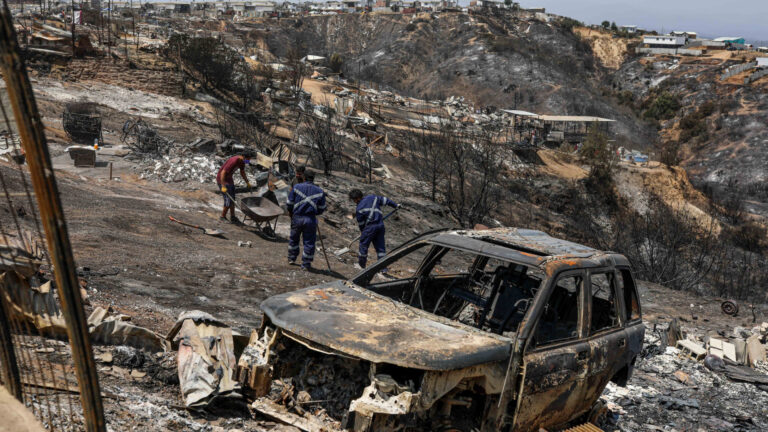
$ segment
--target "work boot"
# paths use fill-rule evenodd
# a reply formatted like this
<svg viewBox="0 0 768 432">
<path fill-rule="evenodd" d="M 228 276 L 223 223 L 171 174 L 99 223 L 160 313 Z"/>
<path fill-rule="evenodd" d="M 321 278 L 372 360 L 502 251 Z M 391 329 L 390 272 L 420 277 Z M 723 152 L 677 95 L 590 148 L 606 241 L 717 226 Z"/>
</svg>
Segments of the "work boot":
<svg viewBox="0 0 768 432">
<path fill-rule="evenodd" d="M 307 272 L 311 271 L 312 268 L 311 265 L 302 265 L 301 267 L 301 271 Z"/>
<path fill-rule="evenodd" d="M 359 263 L 355 263 L 354 266 L 355 269 L 358 270 L 362 270 L 363 268 Z"/>
<path fill-rule="evenodd" d="M 288 258 L 288 265 L 293 265 L 293 266 L 297 265 L 296 259 L 294 259 Z"/>
</svg>

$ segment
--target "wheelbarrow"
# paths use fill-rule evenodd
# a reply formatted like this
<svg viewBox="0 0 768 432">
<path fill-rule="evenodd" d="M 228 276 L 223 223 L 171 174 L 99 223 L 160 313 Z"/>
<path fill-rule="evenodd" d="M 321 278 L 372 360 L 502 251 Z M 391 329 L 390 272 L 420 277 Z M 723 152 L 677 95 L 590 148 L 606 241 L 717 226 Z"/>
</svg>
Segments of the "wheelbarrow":
<svg viewBox="0 0 768 432">
<path fill-rule="evenodd" d="M 238 206 L 244 215 L 243 223 L 256 228 L 266 237 L 271 240 L 277 239 L 275 232 L 278 217 L 286 213 L 284 210 L 274 202 L 264 195 L 260 197 L 245 197 L 241 199 Z M 274 226 L 271 224 L 274 220 Z"/>
</svg>

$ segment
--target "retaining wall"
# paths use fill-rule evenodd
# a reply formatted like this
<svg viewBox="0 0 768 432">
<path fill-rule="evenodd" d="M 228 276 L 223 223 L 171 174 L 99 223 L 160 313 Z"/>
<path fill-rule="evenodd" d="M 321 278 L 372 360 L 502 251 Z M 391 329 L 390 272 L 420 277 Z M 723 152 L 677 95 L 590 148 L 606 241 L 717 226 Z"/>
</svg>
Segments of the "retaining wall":
<svg viewBox="0 0 768 432">
<path fill-rule="evenodd" d="M 762 68 L 748 77 L 744 79 L 744 84 L 749 84 L 767 75 L 768 75 L 768 68 Z"/>
<path fill-rule="evenodd" d="M 724 73 L 720 76 L 720 80 L 725 80 L 731 77 L 753 68 L 757 66 L 757 62 L 752 62 L 748 63 L 740 64 L 729 67 L 726 69 Z"/>
<path fill-rule="evenodd" d="M 649 48 L 639 47 L 635 49 L 637 54 L 649 54 L 672 55 L 676 55 L 699 56 L 704 53 L 704 50 L 698 50 L 688 49 L 680 48 L 682 49 L 672 48 Z"/>
</svg>

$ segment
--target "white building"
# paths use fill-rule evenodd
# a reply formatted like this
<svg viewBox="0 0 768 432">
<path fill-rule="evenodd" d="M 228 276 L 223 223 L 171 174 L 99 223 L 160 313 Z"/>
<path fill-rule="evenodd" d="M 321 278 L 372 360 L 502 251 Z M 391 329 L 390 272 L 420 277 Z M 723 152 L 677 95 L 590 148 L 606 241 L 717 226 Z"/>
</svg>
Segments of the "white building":
<svg viewBox="0 0 768 432">
<path fill-rule="evenodd" d="M 330 12 L 335 11 L 340 11 L 344 9 L 344 4 L 340 1 L 326 1 L 321 8 L 321 10 Z"/>
<path fill-rule="evenodd" d="M 697 39 L 697 34 L 696 32 L 684 31 L 673 31 L 669 34 L 673 36 L 685 37 L 689 40 L 693 40 Z"/>
<path fill-rule="evenodd" d="M 657 36 L 648 35 L 643 38 L 644 44 L 651 48 L 677 48 L 685 46 L 686 42 L 686 37 L 682 36 L 663 35 Z"/>
<path fill-rule="evenodd" d="M 231 13 L 238 16 L 255 17 L 265 16 L 274 12 L 277 6 L 276 2 L 265 0 L 245 0 L 241 1 L 222 1 L 210 2 L 213 4 L 216 11 L 221 14 Z M 197 4 L 209 2 L 195 2 Z"/>
<path fill-rule="evenodd" d="M 768 57 L 758 57 L 756 59 L 758 69 L 759 68 L 768 68 Z"/>
<path fill-rule="evenodd" d="M 638 25 L 621 25 L 623 26 L 619 26 L 619 30 L 624 31 L 629 34 L 633 34 L 637 33 L 638 29 Z"/>
</svg>

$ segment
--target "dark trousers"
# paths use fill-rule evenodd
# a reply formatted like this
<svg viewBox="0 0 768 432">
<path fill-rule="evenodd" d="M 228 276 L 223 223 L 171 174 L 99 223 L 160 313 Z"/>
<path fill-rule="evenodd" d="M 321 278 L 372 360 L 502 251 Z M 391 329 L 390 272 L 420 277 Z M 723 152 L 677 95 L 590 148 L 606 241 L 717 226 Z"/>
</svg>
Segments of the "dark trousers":
<svg viewBox="0 0 768 432">
<path fill-rule="evenodd" d="M 366 226 L 362 231 L 359 243 L 359 252 L 358 257 L 360 266 L 365 267 L 367 263 L 367 257 L 370 244 L 372 243 L 377 254 L 377 259 L 381 259 L 386 255 L 385 238 L 385 228 L 383 223 L 380 223 Z"/>
<path fill-rule="evenodd" d="M 220 193 L 223 197 L 224 201 L 224 207 L 229 207 L 233 205 L 233 203 L 230 197 L 233 199 L 235 198 L 235 185 L 233 184 L 226 184 L 227 192 L 226 194 L 222 192 Z M 221 189 L 221 185 L 219 184 L 218 183 L 219 189 Z"/>
<path fill-rule="evenodd" d="M 288 256 L 289 260 L 294 261 L 298 258 L 300 247 L 300 241 L 303 237 L 302 267 L 311 267 L 315 252 L 317 232 L 317 220 L 315 216 L 304 216 L 294 215 L 291 221 L 291 227 L 289 239 L 289 243 Z"/>
</svg>

